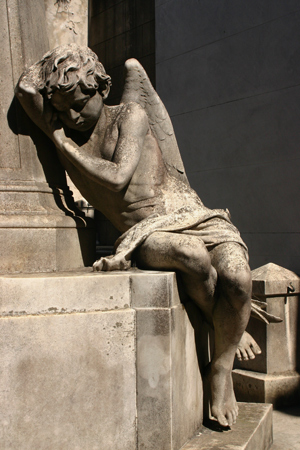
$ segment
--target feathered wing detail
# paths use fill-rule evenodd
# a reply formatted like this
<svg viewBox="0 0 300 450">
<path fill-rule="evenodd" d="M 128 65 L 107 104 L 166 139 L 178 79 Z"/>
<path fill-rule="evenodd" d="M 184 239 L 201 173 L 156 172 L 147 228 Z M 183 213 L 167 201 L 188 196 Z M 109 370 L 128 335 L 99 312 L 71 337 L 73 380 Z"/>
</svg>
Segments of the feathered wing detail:
<svg viewBox="0 0 300 450">
<path fill-rule="evenodd" d="M 125 83 L 121 103 L 136 102 L 140 104 L 145 110 L 148 116 L 151 129 L 157 140 L 163 156 L 166 166 L 170 173 L 183 182 L 189 185 L 185 172 L 184 167 L 177 143 L 170 117 L 163 103 L 153 87 L 142 65 L 135 59 L 128 59 L 125 64 Z"/>
</svg>

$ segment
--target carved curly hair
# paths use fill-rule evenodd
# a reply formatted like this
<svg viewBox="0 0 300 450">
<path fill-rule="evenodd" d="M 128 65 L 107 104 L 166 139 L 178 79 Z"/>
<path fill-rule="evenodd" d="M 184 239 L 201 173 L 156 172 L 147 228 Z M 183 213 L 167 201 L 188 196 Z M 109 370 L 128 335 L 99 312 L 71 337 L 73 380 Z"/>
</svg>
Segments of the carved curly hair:
<svg viewBox="0 0 300 450">
<path fill-rule="evenodd" d="M 72 91 L 79 85 L 86 90 L 97 90 L 101 93 L 105 89 L 110 88 L 111 84 L 111 77 L 107 75 L 103 66 L 99 61 L 97 55 L 87 47 L 79 46 L 74 44 L 60 46 L 45 54 L 41 60 L 29 69 L 24 78 L 30 77 L 40 92 L 46 94 L 49 100 L 55 91 L 68 92 Z"/>
</svg>

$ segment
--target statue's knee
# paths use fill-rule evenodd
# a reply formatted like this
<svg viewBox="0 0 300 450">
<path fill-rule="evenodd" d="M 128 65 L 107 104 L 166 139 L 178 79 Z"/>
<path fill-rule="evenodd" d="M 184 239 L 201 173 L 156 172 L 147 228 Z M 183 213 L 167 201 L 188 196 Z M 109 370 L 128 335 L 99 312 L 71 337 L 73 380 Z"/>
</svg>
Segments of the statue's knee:
<svg viewBox="0 0 300 450">
<path fill-rule="evenodd" d="M 223 288 L 227 294 L 227 296 L 235 302 L 241 303 L 245 303 L 250 302 L 251 298 L 252 285 L 251 272 L 247 266 L 238 270 L 226 274 L 222 281 Z"/>
<path fill-rule="evenodd" d="M 211 268 L 211 260 L 208 252 L 203 244 L 197 240 L 182 242 L 177 246 L 176 251 L 176 256 L 180 262 L 182 266 L 182 271 L 194 272 L 206 279 L 209 275 Z"/>
</svg>

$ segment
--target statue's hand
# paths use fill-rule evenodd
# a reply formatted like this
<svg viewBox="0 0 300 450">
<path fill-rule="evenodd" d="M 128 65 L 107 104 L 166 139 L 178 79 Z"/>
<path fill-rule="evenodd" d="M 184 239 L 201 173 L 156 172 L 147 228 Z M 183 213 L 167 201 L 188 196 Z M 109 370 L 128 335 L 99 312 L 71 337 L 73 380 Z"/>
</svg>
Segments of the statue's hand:
<svg viewBox="0 0 300 450">
<path fill-rule="evenodd" d="M 120 254 L 118 255 L 112 255 L 105 257 L 103 257 L 96 261 L 93 265 L 93 271 L 102 271 L 127 270 L 131 267 L 131 263 L 129 259 L 128 261 Z"/>
</svg>

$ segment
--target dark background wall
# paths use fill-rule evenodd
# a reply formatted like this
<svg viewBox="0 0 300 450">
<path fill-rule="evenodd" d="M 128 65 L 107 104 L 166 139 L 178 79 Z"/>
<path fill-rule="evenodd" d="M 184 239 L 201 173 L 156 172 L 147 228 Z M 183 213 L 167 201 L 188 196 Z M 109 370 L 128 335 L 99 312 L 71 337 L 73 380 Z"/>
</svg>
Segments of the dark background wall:
<svg viewBox="0 0 300 450">
<path fill-rule="evenodd" d="M 255 268 L 268 262 L 274 262 L 300 274 L 300 233 L 299 182 L 300 106 L 300 2 L 289 0 L 156 0 L 156 88 L 171 115 L 180 149 L 191 184 L 206 205 L 212 208 L 229 208 L 233 221 L 238 227 L 249 248 L 251 267 Z"/>
<path fill-rule="evenodd" d="M 137 57 L 144 65 L 171 116 L 190 183 L 207 206 L 213 208 L 229 208 L 233 221 L 238 227 L 249 248 L 251 268 L 255 268 L 268 262 L 274 262 L 300 274 L 300 239 L 299 176 L 300 160 L 298 148 L 300 141 L 300 0 L 90 0 L 89 46 L 97 53 L 113 80 L 111 103 L 117 102 L 122 91 L 124 61 L 130 57 Z"/>
<path fill-rule="evenodd" d="M 108 104 L 115 104 L 119 102 L 122 93 L 123 85 L 123 69 L 126 59 L 133 57 L 138 59 L 145 68 L 153 84 L 155 84 L 155 31 L 154 27 L 155 7 L 155 0 L 90 0 L 89 5 L 89 46 L 96 53 L 103 64 L 107 72 L 112 78 L 113 86 L 108 100 Z"/>
</svg>

